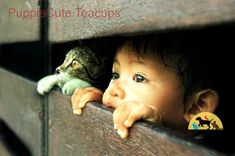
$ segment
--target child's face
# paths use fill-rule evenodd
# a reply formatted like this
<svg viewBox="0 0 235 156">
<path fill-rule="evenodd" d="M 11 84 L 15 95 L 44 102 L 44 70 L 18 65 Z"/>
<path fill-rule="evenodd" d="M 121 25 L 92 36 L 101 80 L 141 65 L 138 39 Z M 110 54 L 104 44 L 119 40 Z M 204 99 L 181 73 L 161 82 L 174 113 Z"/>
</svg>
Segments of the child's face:
<svg viewBox="0 0 235 156">
<path fill-rule="evenodd" d="M 170 68 L 166 68 L 163 63 L 162 64 L 154 53 L 148 52 L 138 58 L 136 53 L 131 47 L 129 43 L 127 43 L 118 50 L 113 66 L 113 77 L 110 83 L 103 96 L 103 103 L 109 106 L 116 108 L 120 103 L 134 101 L 143 104 L 145 104 L 153 108 L 157 108 L 161 114 L 163 123 L 172 127 L 179 128 L 184 124 L 184 120 L 183 116 L 184 112 L 183 94 L 183 86 L 179 78 L 174 70 Z"/>
</svg>

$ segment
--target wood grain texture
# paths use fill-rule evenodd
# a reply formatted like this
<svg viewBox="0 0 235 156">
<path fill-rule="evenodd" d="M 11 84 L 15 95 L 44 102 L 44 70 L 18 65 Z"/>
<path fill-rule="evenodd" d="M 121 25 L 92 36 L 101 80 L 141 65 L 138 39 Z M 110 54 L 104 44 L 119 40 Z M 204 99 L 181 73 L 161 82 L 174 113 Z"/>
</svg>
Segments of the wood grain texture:
<svg viewBox="0 0 235 156">
<path fill-rule="evenodd" d="M 187 140 L 178 134 L 170 130 L 160 126 L 154 126 L 145 122 L 138 122 L 130 131 L 130 135 L 128 139 L 121 139 L 117 134 L 113 127 L 112 116 L 112 111 L 109 109 L 97 103 L 89 103 L 81 116 L 74 115 L 71 108 L 70 97 L 62 95 L 59 91 L 53 91 L 49 97 L 49 150 L 50 156 L 66 155 L 67 156 L 97 156 L 105 155 L 114 156 L 118 155 L 123 156 L 152 156 L 159 155 L 163 156 L 176 155 L 189 155 L 193 156 L 202 155 L 220 155 L 212 150 L 206 149 Z"/>
<path fill-rule="evenodd" d="M 137 122 L 130 130 L 130 135 L 128 139 L 121 139 L 117 134 L 113 127 L 112 116 L 112 110 L 97 103 L 89 103 L 81 116 L 74 115 L 71 108 L 70 97 L 62 95 L 59 91 L 54 90 L 49 94 L 48 101 L 49 106 L 48 131 L 48 140 L 45 142 L 49 144 L 49 150 L 48 152 L 50 156 L 78 156 L 103 155 L 144 156 L 151 156 L 160 155 L 164 156 L 173 155 L 189 155 L 193 156 L 204 155 L 220 155 L 222 154 L 215 151 L 195 144 L 189 140 L 175 132 L 163 127 L 145 122 Z M 42 144 L 42 132 L 43 126 L 41 117 L 43 101 L 36 91 L 36 84 L 26 80 L 0 68 L 0 119 L 4 121 L 16 134 L 19 138 L 30 150 L 34 156 L 43 155 L 43 151 L 42 147 L 45 148 L 46 144 Z"/>
<path fill-rule="evenodd" d="M 10 129 L 14 132 L 30 151 L 34 156 L 42 156 L 42 119 L 40 119 L 40 115 L 43 110 L 43 101 L 41 97 L 37 94 L 36 89 L 36 84 L 26 80 L 14 74 L 0 68 L 0 119 L 4 121 Z"/>
<path fill-rule="evenodd" d="M 39 35 L 40 26 L 39 22 L 40 20 L 40 16 L 36 17 L 28 18 L 27 17 L 23 18 L 21 14 L 29 15 L 26 13 L 34 10 L 38 10 L 40 7 L 36 4 L 38 4 L 38 0 L 9 0 L 7 1 L 1 0 L 0 3 L 0 43 L 6 43 L 22 41 L 36 41 L 40 39 L 40 33 Z M 12 8 L 11 13 L 10 15 L 9 12 L 10 8 L 11 10 Z M 15 13 L 13 13 L 13 9 L 15 9 Z M 32 12 L 30 16 L 33 16 Z"/>
<path fill-rule="evenodd" d="M 181 29 L 199 27 L 213 25 L 235 21 L 235 0 L 215 0 L 211 1 L 205 0 L 192 0 L 194 1 L 182 0 L 175 1 L 169 0 L 141 0 L 137 1 L 131 0 L 65 0 L 56 0 L 54 1 L 50 1 L 50 8 L 59 11 L 63 10 L 72 12 L 69 17 L 50 17 L 49 22 L 49 39 L 53 42 L 61 42 L 65 41 L 98 37 L 103 36 L 121 35 L 126 35 L 130 34 L 155 32 L 172 29 Z M 118 12 L 119 16 L 107 18 L 107 16 L 102 17 L 98 17 L 92 14 L 88 15 L 90 11 L 102 11 L 106 12 L 111 11 Z M 78 10 L 75 8 L 80 8 L 80 15 L 78 15 Z M 82 10 L 86 10 L 83 15 L 87 16 L 82 16 Z"/>
</svg>

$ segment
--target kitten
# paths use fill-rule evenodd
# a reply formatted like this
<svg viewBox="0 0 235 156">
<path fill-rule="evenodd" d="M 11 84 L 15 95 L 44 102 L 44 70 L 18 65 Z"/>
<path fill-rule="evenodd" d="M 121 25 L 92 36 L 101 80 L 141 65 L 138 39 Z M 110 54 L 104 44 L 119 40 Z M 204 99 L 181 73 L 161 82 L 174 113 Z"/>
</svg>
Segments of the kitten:
<svg viewBox="0 0 235 156">
<path fill-rule="evenodd" d="M 82 88 L 91 86 L 102 76 L 102 72 L 104 65 L 104 58 L 103 60 L 99 58 L 89 49 L 85 47 L 78 47 L 74 48 L 68 52 L 64 61 L 63 64 L 56 68 L 56 73 L 52 75 L 49 75 L 41 79 L 38 83 L 37 90 L 39 94 L 44 95 L 45 93 L 49 93 L 51 89 L 55 86 L 57 86 L 61 88 L 64 95 L 72 95 L 73 91 L 77 88 Z"/>
</svg>

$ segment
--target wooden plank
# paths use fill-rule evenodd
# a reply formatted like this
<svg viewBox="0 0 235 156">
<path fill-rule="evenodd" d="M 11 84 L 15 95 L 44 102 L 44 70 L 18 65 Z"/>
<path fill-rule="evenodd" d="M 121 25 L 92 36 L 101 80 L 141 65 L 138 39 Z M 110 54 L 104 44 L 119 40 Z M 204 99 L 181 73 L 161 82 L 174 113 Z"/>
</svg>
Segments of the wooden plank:
<svg viewBox="0 0 235 156">
<path fill-rule="evenodd" d="M 43 99 L 37 94 L 36 89 L 36 84 L 32 82 L 26 80 L 18 76 L 0 68 L 0 117 L 9 127 L 25 145 L 30 151 L 32 155 L 37 156 L 42 155 L 42 144 L 41 146 L 42 140 L 42 122 L 41 114 L 43 110 Z"/>
<path fill-rule="evenodd" d="M 0 156 L 11 156 L 11 152 L 7 148 L 1 140 L 1 138 L 0 138 Z M 1 136 L 0 136 L 1 137 Z"/>
<path fill-rule="evenodd" d="M 35 41 L 40 39 L 39 28 L 40 30 L 40 23 L 39 25 L 40 16 L 36 16 L 34 13 L 41 7 L 36 4 L 38 4 L 38 0 L 10 0 L 6 1 L 0 1 L 0 43 L 5 43 L 21 41 Z"/>
<path fill-rule="evenodd" d="M 179 0 L 175 1 L 169 0 L 141 0 L 137 1 L 117 0 L 59 0 L 54 1 L 49 1 L 52 12 L 53 13 L 49 20 L 49 37 L 50 41 L 57 42 L 72 40 L 81 39 L 124 34 L 133 34 L 147 32 L 154 32 L 172 29 L 181 29 L 199 27 L 224 23 L 235 21 L 235 0 L 225 0 L 227 1 L 215 0 L 211 1 L 205 0 L 195 0 L 191 1 L 185 0 Z M 103 17 L 98 17 L 103 12 Z"/>
<path fill-rule="evenodd" d="M 173 132 L 168 129 L 158 126 L 154 126 L 145 122 L 139 122 L 131 129 L 129 139 L 121 139 L 114 130 L 112 119 L 112 113 L 110 109 L 97 103 L 89 103 L 81 116 L 74 115 L 71 108 L 70 97 L 62 95 L 59 91 L 53 91 L 49 96 L 49 150 L 50 156 L 66 155 L 70 156 L 109 155 L 142 156 L 152 156 L 159 155 L 163 156 L 174 155 L 189 155 L 193 156 L 202 155 L 220 155 L 212 150 L 207 149 L 188 141 L 174 132 Z"/>
</svg>

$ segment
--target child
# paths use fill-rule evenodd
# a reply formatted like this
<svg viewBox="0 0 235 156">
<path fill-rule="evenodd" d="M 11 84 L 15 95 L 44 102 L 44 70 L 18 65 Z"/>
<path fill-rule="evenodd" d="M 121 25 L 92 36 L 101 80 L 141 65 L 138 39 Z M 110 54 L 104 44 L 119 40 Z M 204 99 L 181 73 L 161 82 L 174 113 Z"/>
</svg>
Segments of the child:
<svg viewBox="0 0 235 156">
<path fill-rule="evenodd" d="M 205 65 L 211 59 L 210 55 L 201 57 L 200 50 L 196 47 L 202 47 L 195 41 L 195 45 L 187 44 L 188 40 L 187 37 L 182 39 L 177 35 L 160 34 L 157 36 L 142 36 L 129 39 L 118 49 L 114 60 L 112 72 L 112 79 L 108 87 L 104 93 L 99 89 L 92 87 L 75 90 L 71 98 L 73 111 L 76 114 L 80 114 L 88 101 L 102 101 L 104 105 L 115 108 L 113 115 L 114 127 L 122 138 L 128 137 L 128 128 L 132 126 L 135 121 L 142 119 L 148 120 L 155 123 L 160 123 L 164 125 L 178 130 L 185 133 L 189 132 L 187 129 L 190 119 L 195 115 L 201 112 L 214 112 L 218 104 L 219 96 L 214 85 L 210 80 L 212 80 L 211 74 L 213 65 Z M 209 81 L 205 79 L 207 77 Z"/>
</svg>

